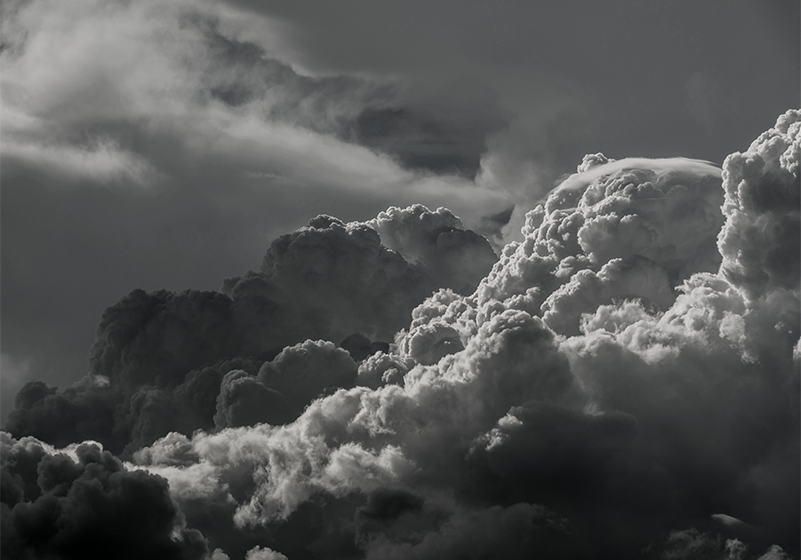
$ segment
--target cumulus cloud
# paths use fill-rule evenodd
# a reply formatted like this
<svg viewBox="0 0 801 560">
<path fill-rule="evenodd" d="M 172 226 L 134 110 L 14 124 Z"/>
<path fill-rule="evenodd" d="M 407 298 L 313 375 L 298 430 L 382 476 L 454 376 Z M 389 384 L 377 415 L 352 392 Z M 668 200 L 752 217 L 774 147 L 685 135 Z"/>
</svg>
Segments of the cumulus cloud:
<svg viewBox="0 0 801 560">
<path fill-rule="evenodd" d="M 452 288 L 469 294 L 497 259 L 485 238 L 463 228 L 462 222 L 445 208 L 432 212 L 420 204 L 406 209 L 390 208 L 373 222 L 348 224 L 329 216 L 318 216 L 306 227 L 273 241 L 259 271 L 226 280 L 222 292 L 189 290 L 181 292 L 135 290 L 104 311 L 89 358 L 90 376 L 61 393 L 42 382 L 29 383 L 20 392 L 8 426 L 11 433 L 35 435 L 58 446 L 85 438 L 98 440 L 116 452 L 132 452 L 173 430 L 189 435 L 194 429 L 247 425 L 260 421 L 283 423 L 295 419 L 307 404 L 327 389 L 352 386 L 358 374 L 352 354 L 361 361 L 374 351 L 388 350 L 395 333 L 406 324 L 414 307 L 436 288 Z M 367 340 L 364 350 L 343 350 L 333 345 L 360 339 Z M 322 338 L 332 342 L 302 342 Z M 398 251 L 383 244 L 382 237 Z"/>
<path fill-rule="evenodd" d="M 30 446 L 38 459 L 18 461 L 25 466 L 60 456 L 51 448 L 24 436 L 53 419 L 67 418 L 63 432 L 41 434 L 62 444 L 79 442 L 95 429 L 81 402 L 115 392 L 110 437 L 124 431 L 126 465 L 104 451 L 104 461 L 137 480 L 159 481 L 171 504 L 154 534 L 171 523 L 184 531 L 171 544 L 202 543 L 202 553 L 216 558 L 349 557 L 382 558 L 484 557 L 768 559 L 790 557 L 799 553 L 799 346 L 801 310 L 796 234 L 801 112 L 789 111 L 745 152 L 727 158 L 721 174 L 706 164 L 686 161 L 609 160 L 601 154 L 586 156 L 577 171 L 526 216 L 521 240 L 508 244 L 495 264 L 488 246 L 446 209 L 391 208 L 367 223 L 345 222 L 325 214 L 271 244 L 260 269 L 226 281 L 222 292 L 134 292 L 107 310 L 99 328 L 86 385 L 59 392 L 45 383 L 29 384 L 20 392 L 11 446 Z M 9 468 L 14 510 L 32 507 L 63 483 Z M 60 461 L 77 473 L 90 444 L 82 444 Z"/>
<path fill-rule="evenodd" d="M 111 555 L 120 558 L 158 557 L 163 558 L 204 558 L 207 554 L 207 543 L 199 531 L 186 528 L 183 516 L 170 496 L 166 479 L 140 471 L 130 471 L 115 457 L 95 444 L 84 443 L 73 448 L 70 454 L 59 452 L 31 437 L 16 440 L 2 433 L 2 549 L 4 556 L 19 558 L 99 558 Z"/>
<path fill-rule="evenodd" d="M 453 516 L 436 531 L 429 532 L 421 539 L 405 537 L 410 541 L 394 542 L 383 536 L 369 542 L 365 557 L 371 559 L 385 558 L 390 559 L 401 558 L 430 559 L 446 557 L 451 558 L 479 558 L 485 556 L 509 558 L 529 558 L 533 554 L 540 558 L 565 558 L 576 554 L 580 545 L 571 541 L 571 526 L 566 520 L 558 518 L 543 508 L 529 504 L 518 503 L 508 507 L 494 506 L 487 509 L 461 513 Z"/>
<path fill-rule="evenodd" d="M 744 288 L 750 297 L 758 297 L 774 286 L 793 290 L 798 287 L 801 248 L 798 241 L 801 236 L 801 190 L 799 186 L 799 130 L 801 126 L 797 112 L 789 112 L 779 118 L 775 126 L 755 140 L 746 152 L 733 154 L 727 158 L 724 177 L 725 201 L 723 209 L 727 222 L 717 239 L 723 260 L 722 271 L 734 284 Z"/>
<path fill-rule="evenodd" d="M 312 508 L 326 517 L 325 528 L 306 532 L 311 543 L 351 542 L 363 557 L 421 557 L 500 553 L 506 556 L 591 557 L 599 553 L 625 558 L 784 558 L 799 545 L 791 512 L 799 491 L 791 474 L 799 463 L 797 378 L 799 305 L 793 284 L 765 281 L 757 298 L 748 279 L 732 275 L 726 252 L 717 253 L 717 237 L 738 231 L 729 183 L 744 154 L 728 158 L 722 176 L 706 167 L 684 166 L 679 174 L 654 166 L 613 167 L 576 187 L 555 189 L 543 206 L 529 213 L 523 241 L 511 243 L 474 293 L 440 289 L 418 306 L 388 349 L 366 357 L 333 394 L 312 396 L 326 381 L 309 390 L 311 401 L 297 419 L 184 436 L 180 445 L 166 437 L 135 455 L 138 466 L 168 479 L 191 522 L 197 496 L 226 505 L 232 531 L 288 524 L 288 537 L 275 536 L 269 547 L 290 557 L 306 552 L 291 535 Z M 260 374 L 232 373 L 231 380 L 271 389 L 264 365 Z M 776 160 L 792 162 L 793 141 L 776 140 Z M 410 254 L 414 236 L 396 234 L 396 246 Z M 347 356 L 341 350 L 318 373 L 324 376 Z M 796 180 L 788 176 L 785 183 L 768 182 L 781 195 Z M 586 159 L 581 174 L 606 159 L 597 155 Z M 334 347 L 308 342 L 306 349 L 336 353 Z M 225 488 L 235 479 L 249 489 L 243 494 Z M 792 111 L 779 120 L 778 132 L 795 115 Z M 783 224 L 783 213 L 767 215 Z"/>
</svg>

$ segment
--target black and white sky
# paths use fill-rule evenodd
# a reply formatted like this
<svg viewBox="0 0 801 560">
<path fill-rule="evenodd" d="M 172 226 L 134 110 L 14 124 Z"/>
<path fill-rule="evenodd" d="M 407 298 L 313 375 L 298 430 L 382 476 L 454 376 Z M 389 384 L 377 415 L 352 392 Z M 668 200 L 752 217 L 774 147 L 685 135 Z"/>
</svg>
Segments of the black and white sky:
<svg viewBox="0 0 801 560">
<path fill-rule="evenodd" d="M 265 560 L 286 558 L 690 558 L 797 558 L 799 553 L 799 169 L 801 106 L 801 16 L 794 0 L 283 1 L 233 0 L 8 0 L 3 2 L 0 43 L 1 415 L 3 428 L 3 556 L 22 558 L 120 556 Z"/>
</svg>

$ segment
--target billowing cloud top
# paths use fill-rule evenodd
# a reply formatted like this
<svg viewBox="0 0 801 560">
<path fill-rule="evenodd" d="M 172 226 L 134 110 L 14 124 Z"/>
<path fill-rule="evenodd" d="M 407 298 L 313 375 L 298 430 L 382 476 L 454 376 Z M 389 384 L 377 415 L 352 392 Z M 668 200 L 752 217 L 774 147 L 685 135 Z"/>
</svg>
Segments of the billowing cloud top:
<svg viewBox="0 0 801 560">
<path fill-rule="evenodd" d="M 788 111 L 746 151 L 727 157 L 721 174 L 703 162 L 609 160 L 599 153 L 586 157 L 577 171 L 526 216 L 521 239 L 506 246 L 497 262 L 488 244 L 445 209 L 391 208 L 367 223 L 346 223 L 325 214 L 273 242 L 259 270 L 226 281 L 222 292 L 133 292 L 106 311 L 98 329 L 89 377 L 61 392 L 38 381 L 21 390 L 3 442 L 3 553 L 13 557 L 91 557 L 99 551 L 181 558 L 656 558 L 783 559 L 799 555 L 799 383 L 801 304 L 799 262 L 801 111 Z"/>
</svg>

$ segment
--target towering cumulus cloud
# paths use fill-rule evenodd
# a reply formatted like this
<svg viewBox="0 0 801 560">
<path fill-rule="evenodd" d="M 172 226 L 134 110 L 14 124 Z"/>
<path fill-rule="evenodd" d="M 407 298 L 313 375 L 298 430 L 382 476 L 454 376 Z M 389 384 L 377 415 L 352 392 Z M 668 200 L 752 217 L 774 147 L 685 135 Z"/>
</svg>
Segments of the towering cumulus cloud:
<svg viewBox="0 0 801 560">
<path fill-rule="evenodd" d="M 222 559 L 392 558 L 633 558 L 785 559 L 799 556 L 799 383 L 801 305 L 799 260 L 801 111 L 788 111 L 745 152 L 730 155 L 721 170 L 696 160 L 610 160 L 601 154 L 587 155 L 574 173 L 527 215 L 521 241 L 508 244 L 497 261 L 488 244 L 445 209 L 392 208 L 367 223 L 347 223 L 326 215 L 273 242 L 260 269 L 225 281 L 222 292 L 133 292 L 105 311 L 91 355 L 91 373 L 80 384 L 61 391 L 36 381 L 21 390 L 3 442 L 3 553 L 11 557 L 84 558 L 122 546 L 130 554 Z"/>
<path fill-rule="evenodd" d="M 103 313 L 90 354 L 90 375 L 74 386 L 61 392 L 40 382 L 29 383 L 18 393 L 16 409 L 10 414 L 9 429 L 13 435 L 32 435 L 57 446 L 93 438 L 115 452 L 131 452 L 174 430 L 189 435 L 195 430 L 263 421 L 294 420 L 312 399 L 327 387 L 351 387 L 356 379 L 356 365 L 347 351 L 333 347 L 342 343 L 358 360 L 388 345 L 397 331 L 408 324 L 411 311 L 434 290 L 447 287 L 465 295 L 471 293 L 497 260 L 487 240 L 464 228 L 460 220 L 443 207 L 432 212 L 419 204 L 405 209 L 391 208 L 368 223 L 346 223 L 329 216 L 317 216 L 306 227 L 273 241 L 259 270 L 225 281 L 221 292 L 133 291 Z M 263 401 L 255 397 L 253 391 L 263 393 Z"/>
</svg>

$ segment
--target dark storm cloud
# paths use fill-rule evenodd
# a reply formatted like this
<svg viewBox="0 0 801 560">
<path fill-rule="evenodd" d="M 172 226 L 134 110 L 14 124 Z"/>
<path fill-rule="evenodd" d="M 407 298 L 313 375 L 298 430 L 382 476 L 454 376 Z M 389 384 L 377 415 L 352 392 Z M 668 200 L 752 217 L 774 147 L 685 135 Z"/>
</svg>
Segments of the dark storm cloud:
<svg viewBox="0 0 801 560">
<path fill-rule="evenodd" d="M 170 497 L 167 483 L 163 478 L 141 471 L 128 471 L 116 457 L 92 444 L 83 444 L 72 448 L 70 453 L 57 453 L 32 438 L 14 439 L 3 434 L 2 443 L 2 543 L 3 555 L 10 558 L 101 558 L 152 558 L 199 559 L 208 556 L 207 543 L 198 531 L 185 528 L 181 513 Z"/>
<path fill-rule="evenodd" d="M 75 442 L 92 439 L 114 448 L 115 435 L 113 428 L 116 407 L 123 402 L 124 396 L 118 387 L 106 387 L 85 379 L 59 392 L 56 388 L 38 380 L 26 383 L 16 395 L 14 408 L 10 412 L 6 428 L 12 433 L 31 435 L 60 447 Z"/>
<path fill-rule="evenodd" d="M 464 294 L 472 292 L 497 259 L 486 240 L 463 227 L 460 220 L 442 207 L 433 213 L 419 204 L 406 209 L 390 208 L 368 223 L 346 223 L 329 216 L 317 216 L 307 227 L 275 239 L 266 254 L 260 271 L 225 280 L 224 292 L 187 290 L 182 292 L 135 290 L 104 311 L 89 356 L 89 377 L 60 393 L 38 380 L 22 387 L 6 428 L 13 434 L 33 435 L 56 445 L 93 438 L 117 452 L 129 454 L 174 430 L 189 435 L 196 429 L 248 425 L 264 420 L 277 425 L 294 420 L 308 403 L 328 388 L 349 387 L 356 381 L 357 367 L 348 352 L 329 343 L 302 340 L 322 338 L 339 343 L 358 335 L 367 341 L 363 357 L 384 347 L 408 321 L 412 311 L 431 291 L 445 287 Z"/>
<path fill-rule="evenodd" d="M 784 117 L 777 122 L 775 130 L 782 134 L 766 133 L 753 142 L 748 152 L 733 154 L 728 162 L 726 181 L 726 198 L 723 209 L 728 219 L 727 226 L 719 235 L 719 247 L 724 258 L 723 271 L 732 282 L 744 288 L 750 297 L 758 297 L 774 286 L 794 290 L 797 286 L 801 255 L 801 192 L 798 169 L 801 164 L 796 152 L 788 151 L 792 139 L 787 135 L 788 129 L 796 123 L 790 118 Z"/>
<path fill-rule="evenodd" d="M 497 222 L 480 220 L 518 204 L 506 237 L 517 235 L 525 213 L 586 152 L 600 149 L 611 155 L 692 155 L 718 161 L 735 146 L 742 150 L 772 116 L 794 101 L 797 89 L 796 6 L 772 2 L 692 5 L 618 2 L 608 5 L 555 3 L 453 6 L 446 3 L 400 11 L 391 5 L 354 3 L 349 10 L 270 3 L 267 16 L 230 6 L 194 2 L 115 4 L 100 11 L 92 1 L 64 4 L 45 1 L 4 4 L 2 64 L 3 112 L 3 410 L 10 410 L 12 394 L 34 375 L 63 386 L 86 373 L 85 351 L 101 311 L 132 287 L 217 289 L 219 277 L 245 270 L 261 251 L 264 242 L 326 211 L 347 220 L 363 220 L 388 206 L 416 202 L 452 208 L 471 227 L 502 245 Z M 448 170 L 471 177 L 478 168 L 477 182 L 441 174 Z"/>
<path fill-rule="evenodd" d="M 177 2 L 99 3 L 37 1 L 4 5 L 2 73 L 4 271 L 3 380 L 21 387 L 2 442 L 2 547 L 7 557 L 94 557 L 122 546 L 122 555 L 228 559 L 504 557 L 785 559 L 799 555 L 799 367 L 801 363 L 798 244 L 801 113 L 790 110 L 744 151 L 727 157 L 722 172 L 706 161 L 664 156 L 686 154 L 715 161 L 749 142 L 797 89 L 794 6 L 641 2 L 437 5 L 350 3 L 351 10 L 326 5 Z M 92 343 L 64 324 L 73 315 L 99 324 L 87 367 L 65 349 Z M 258 269 L 218 282 L 256 263 L 267 239 L 275 239 Z M 472 226 L 495 235 L 500 261 Z M 68 372 L 76 384 L 51 383 Z"/>
<path fill-rule="evenodd" d="M 487 250 L 445 210 L 391 208 L 367 224 L 347 223 L 324 215 L 272 244 L 260 271 L 228 281 L 226 292 L 135 292 L 105 313 L 93 353 L 95 392 L 118 386 L 136 390 L 124 408 L 133 427 L 127 454 L 137 468 L 165 478 L 188 528 L 217 558 L 350 556 L 376 558 L 484 555 L 564 557 L 774 559 L 798 553 L 798 348 L 799 296 L 784 276 L 761 283 L 761 297 L 753 297 L 749 277 L 732 276 L 730 249 L 716 238 L 738 240 L 760 219 L 782 248 L 786 211 L 725 194 L 748 186 L 737 173 L 743 158 L 788 174 L 788 182 L 761 182 L 759 200 L 771 200 L 796 190 L 800 113 L 791 110 L 744 153 L 727 158 L 721 181 L 714 169 L 682 160 L 614 162 L 594 153 L 527 218 L 521 242 L 512 242 L 475 291 L 440 289 L 418 305 L 392 343 L 356 364 L 350 353 L 330 342 L 308 340 L 283 349 L 280 354 L 196 366 L 224 348 L 268 348 L 303 322 L 311 328 L 347 333 L 344 308 L 361 327 L 374 323 L 360 300 L 389 292 L 374 273 L 415 269 L 418 277 L 459 279 L 458 262 L 472 263 Z M 171 427 L 170 414 L 190 403 L 216 426 L 147 441 Z M 20 394 L 20 415 L 63 394 L 37 383 Z M 23 477 L 8 494 L 23 504 L 38 504 L 37 489 Z M 296 305 L 283 319 L 299 322 L 285 329 L 256 325 L 259 317 L 280 317 L 283 304 Z M 350 337 L 349 346 L 371 353 L 371 337 Z M 403 283 L 389 291 L 416 293 L 413 284 Z M 20 473 L 37 462 L 37 458 L 21 461 Z M 799 271 L 785 271 L 797 286 Z"/>
<path fill-rule="evenodd" d="M 136 285 L 145 289 L 217 289 L 220 278 L 247 269 L 263 250 L 265 240 L 294 229 L 321 212 L 332 212 L 348 220 L 368 218 L 391 204 L 427 203 L 435 207 L 446 204 L 477 225 L 482 214 L 508 205 L 502 196 L 479 189 L 466 179 L 409 171 L 396 162 L 389 146 L 382 155 L 358 145 L 358 120 L 364 112 L 407 107 L 398 81 L 344 76 L 304 77 L 239 31 L 269 28 L 269 22 L 206 4 L 115 4 L 98 11 L 93 2 L 79 2 L 67 10 L 64 5 L 43 1 L 4 5 L 2 184 L 3 188 L 3 411 L 11 409 L 13 395 L 32 375 L 60 385 L 78 380 L 87 370 L 85 353 L 102 310 Z M 443 120 L 416 101 L 415 117 L 447 131 L 470 112 L 468 107 Z M 477 158 L 474 145 L 467 159 Z"/>
<path fill-rule="evenodd" d="M 223 380 L 214 421 L 218 428 L 254 425 L 260 422 L 266 422 L 275 425 L 288 423 L 296 419 L 311 401 L 329 391 L 352 387 L 356 378 L 357 365 L 346 351 L 329 342 L 307 340 L 306 342 L 285 348 L 274 360 L 263 365 L 255 378 L 240 370 L 229 372 Z"/>
<path fill-rule="evenodd" d="M 571 528 L 569 523 L 538 506 L 520 503 L 505 508 L 496 506 L 483 510 L 460 513 L 453 516 L 437 530 L 429 532 L 421 540 L 409 534 L 407 542 L 393 542 L 380 536 L 368 544 L 365 559 L 394 559 L 411 558 L 415 559 L 499 557 L 512 559 L 536 557 L 546 559 L 568 558 L 577 555 L 580 545 L 571 539 Z"/>
</svg>

